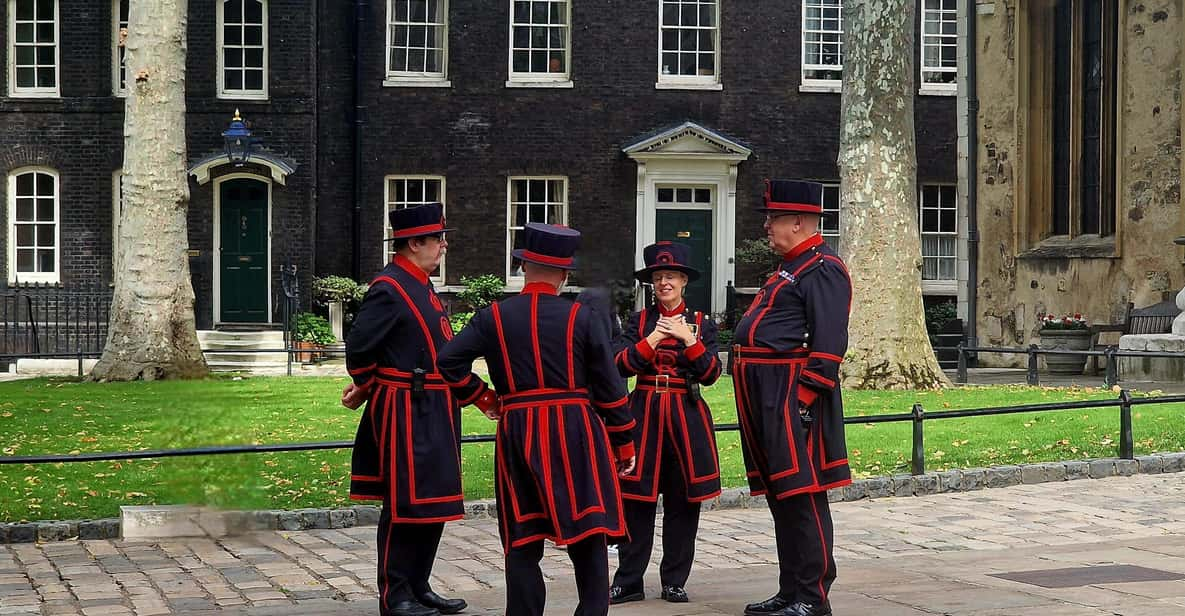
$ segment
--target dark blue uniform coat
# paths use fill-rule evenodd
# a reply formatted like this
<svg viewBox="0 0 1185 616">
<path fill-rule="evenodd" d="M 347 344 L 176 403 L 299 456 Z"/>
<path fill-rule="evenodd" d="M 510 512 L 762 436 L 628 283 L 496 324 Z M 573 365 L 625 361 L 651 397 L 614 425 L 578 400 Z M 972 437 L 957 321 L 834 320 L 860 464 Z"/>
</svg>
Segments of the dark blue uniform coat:
<svg viewBox="0 0 1185 616">
<path fill-rule="evenodd" d="M 668 313 L 659 305 L 632 314 L 617 342 L 616 365 L 623 376 L 638 375 L 636 386 L 630 397 L 630 410 L 637 424 L 634 441 L 637 458 L 635 470 L 621 479 L 623 498 L 657 502 L 661 473 L 676 473 L 684 479 L 688 502 L 700 502 L 717 496 L 720 492 L 719 466 L 711 412 L 701 397 L 693 398 L 689 393 L 689 383 L 712 385 L 721 374 L 716 338 L 716 323 L 699 312 L 686 311 L 685 304 Z M 663 340 L 656 350 L 644 338 L 654 330 L 661 315 L 684 314 L 686 322 L 697 326 L 699 341 L 690 346 L 671 338 Z M 679 466 L 675 468 L 662 468 L 663 448 L 667 443 L 674 443 Z"/>
<path fill-rule="evenodd" d="M 464 382 L 476 357 L 485 357 L 491 380 L 501 400 L 503 413 L 497 426 L 496 459 L 496 491 L 500 532 L 505 550 L 549 538 L 557 544 L 571 544 L 598 533 L 621 537 L 626 532 L 614 460 L 633 456 L 632 429 L 634 422 L 628 411 L 626 384 L 614 367 L 612 349 L 603 315 L 556 295 L 554 286 L 531 282 L 519 294 L 477 312 L 467 326 L 441 352 L 436 363 L 448 382 Z"/>
<path fill-rule="evenodd" d="M 351 499 L 387 499 L 393 523 L 429 523 L 460 519 L 464 514 L 460 460 L 460 406 L 471 403 L 486 392 L 485 384 L 474 375 L 451 389 L 434 369 L 437 352 L 452 335 L 450 324 L 425 272 L 400 255 L 373 280 L 352 326 L 347 342 L 347 367 L 355 385 L 369 389 L 369 398 L 361 418 L 352 455 Z M 427 371 L 423 395 L 412 394 L 412 373 L 417 367 Z"/>
<path fill-rule="evenodd" d="M 735 329 L 732 370 L 744 456 L 752 493 L 782 498 L 802 493 L 820 492 L 850 483 L 843 423 L 843 407 L 838 385 L 840 364 L 847 348 L 847 331 L 852 291 L 850 277 L 842 260 L 817 235 L 801 243 L 786 256 L 777 273 L 768 279 Z M 799 409 L 809 404 L 815 421 L 805 430 Z"/>
</svg>

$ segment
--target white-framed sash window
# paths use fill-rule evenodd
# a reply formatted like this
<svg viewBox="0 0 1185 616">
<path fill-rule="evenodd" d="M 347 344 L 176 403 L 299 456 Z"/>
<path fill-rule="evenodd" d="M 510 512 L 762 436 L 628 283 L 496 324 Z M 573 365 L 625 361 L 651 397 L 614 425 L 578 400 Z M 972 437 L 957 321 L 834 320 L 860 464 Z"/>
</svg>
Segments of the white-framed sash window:
<svg viewBox="0 0 1185 616">
<path fill-rule="evenodd" d="M 691 88 L 720 89 L 720 36 L 719 25 L 720 9 L 718 0 L 659 0 L 659 30 L 658 75 L 657 88 Z"/>
<path fill-rule="evenodd" d="M 800 89 L 810 91 L 839 91 L 841 86 L 843 62 L 843 31 L 842 0 L 803 0 L 802 9 L 802 59 L 801 64 L 802 80 Z"/>
<path fill-rule="evenodd" d="M 509 79 L 506 87 L 571 87 L 571 8 L 569 0 L 511 0 L 510 7 Z"/>
<path fill-rule="evenodd" d="M 448 42 L 448 0 L 387 0 L 386 86 L 447 86 Z"/>
<path fill-rule="evenodd" d="M 506 278 L 508 286 L 519 286 L 523 284 L 522 262 L 513 258 L 511 253 L 514 249 L 523 247 L 523 230 L 528 222 L 567 225 L 568 215 L 567 176 L 515 177 L 508 178 L 507 199 L 507 237 Z"/>
<path fill-rule="evenodd" d="M 8 244 L 9 282 L 29 282 L 56 283 L 60 281 L 60 221 L 58 173 L 48 168 L 25 168 L 16 170 L 8 176 Z"/>
<path fill-rule="evenodd" d="M 266 0 L 221 0 L 218 4 L 218 26 L 217 30 L 218 60 L 218 77 L 219 97 L 239 99 L 268 99 L 268 6 Z"/>
<path fill-rule="evenodd" d="M 59 78 L 60 65 L 58 45 L 59 39 L 58 0 L 8 0 L 8 41 L 9 95 L 15 97 L 60 97 Z"/>
</svg>

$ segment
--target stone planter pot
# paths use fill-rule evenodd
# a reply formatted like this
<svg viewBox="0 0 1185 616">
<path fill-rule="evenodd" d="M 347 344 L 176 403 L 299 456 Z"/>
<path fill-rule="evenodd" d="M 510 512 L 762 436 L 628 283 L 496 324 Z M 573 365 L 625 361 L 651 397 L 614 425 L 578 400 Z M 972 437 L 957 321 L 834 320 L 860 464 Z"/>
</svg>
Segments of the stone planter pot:
<svg viewBox="0 0 1185 616">
<path fill-rule="evenodd" d="M 1090 349 L 1091 335 L 1090 330 L 1051 330 L 1043 329 L 1039 331 L 1040 337 L 1040 348 L 1046 350 L 1069 350 L 1084 351 Z M 1044 357 L 1049 373 L 1056 374 L 1082 375 L 1088 355 L 1070 355 L 1048 354 Z"/>
<path fill-rule="evenodd" d="M 330 302 L 328 306 L 329 318 L 332 332 L 338 342 L 344 342 L 343 332 L 344 310 L 343 302 Z"/>
</svg>

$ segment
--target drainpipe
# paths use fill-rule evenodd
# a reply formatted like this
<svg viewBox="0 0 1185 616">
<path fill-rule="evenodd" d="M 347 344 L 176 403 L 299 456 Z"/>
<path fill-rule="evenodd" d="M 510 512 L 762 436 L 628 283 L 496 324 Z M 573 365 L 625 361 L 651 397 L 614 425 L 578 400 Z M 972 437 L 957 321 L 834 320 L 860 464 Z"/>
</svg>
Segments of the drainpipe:
<svg viewBox="0 0 1185 616">
<path fill-rule="evenodd" d="M 964 42 L 967 61 L 967 88 L 967 184 L 968 188 L 967 201 L 968 230 L 967 237 L 968 260 L 967 299 L 968 310 L 965 333 L 968 346 L 977 344 L 977 298 L 979 237 L 977 207 L 978 145 L 977 133 L 979 104 L 977 93 L 976 48 L 976 0 L 967 0 L 967 34 Z"/>
<path fill-rule="evenodd" d="M 354 158 L 352 177 L 353 197 L 353 209 L 351 221 L 352 243 L 352 277 L 356 280 L 360 280 L 362 275 L 361 240 L 362 194 L 362 150 L 361 145 L 362 129 L 365 122 L 365 107 L 362 103 L 363 69 L 363 35 L 365 31 L 366 14 L 368 5 L 366 0 L 354 0 L 354 21 L 353 26 L 354 52 L 352 143 Z"/>
</svg>

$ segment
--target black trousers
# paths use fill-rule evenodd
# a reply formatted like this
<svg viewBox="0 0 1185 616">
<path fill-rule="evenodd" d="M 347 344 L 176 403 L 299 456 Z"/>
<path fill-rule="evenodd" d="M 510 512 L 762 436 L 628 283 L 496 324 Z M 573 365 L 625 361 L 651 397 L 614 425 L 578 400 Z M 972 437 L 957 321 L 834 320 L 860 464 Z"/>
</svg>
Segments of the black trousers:
<svg viewBox="0 0 1185 616">
<path fill-rule="evenodd" d="M 660 567 L 660 581 L 663 586 L 685 586 L 693 563 L 701 506 L 699 502 L 687 502 L 684 474 L 673 443 L 669 436 L 665 436 L 659 481 L 659 490 L 663 495 L 663 555 Z M 630 539 L 618 545 L 619 565 L 612 584 L 629 590 L 642 589 L 644 575 L 649 563 L 653 549 L 657 503 L 627 499 L 622 502 Z"/>
<path fill-rule="evenodd" d="M 579 601 L 575 616 L 604 616 L 608 614 L 608 560 L 605 534 L 596 534 L 567 546 L 567 551 L 574 568 Z M 506 616 L 541 616 L 544 612 L 546 592 L 543 576 L 539 564 L 543 554 L 544 542 L 540 540 L 510 550 L 507 554 L 505 571 L 507 590 Z"/>
<path fill-rule="evenodd" d="M 430 590 L 429 579 L 445 523 L 410 524 L 406 523 L 391 523 L 389 509 L 384 501 L 378 527 L 378 581 L 380 616 L 388 614 L 392 606 L 401 601 L 411 600 Z"/>
<path fill-rule="evenodd" d="M 803 601 L 815 604 L 825 601 L 836 575 L 836 569 L 833 553 L 833 525 L 826 492 L 799 494 L 780 500 L 767 496 L 767 503 L 773 517 L 780 571 L 779 586 L 779 596 L 792 601 Z"/>
</svg>

